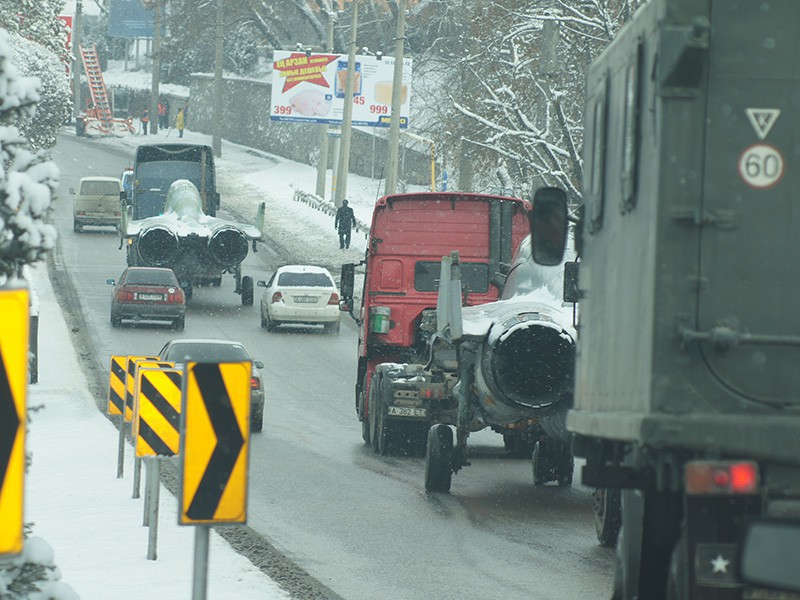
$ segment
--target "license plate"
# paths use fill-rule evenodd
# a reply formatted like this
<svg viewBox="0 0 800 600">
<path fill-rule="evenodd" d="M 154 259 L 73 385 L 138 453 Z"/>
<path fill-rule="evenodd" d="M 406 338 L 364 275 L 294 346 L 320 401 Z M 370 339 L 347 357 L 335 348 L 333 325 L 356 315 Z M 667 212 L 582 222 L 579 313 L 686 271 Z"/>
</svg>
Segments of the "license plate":
<svg viewBox="0 0 800 600">
<path fill-rule="evenodd" d="M 394 406 L 388 406 L 388 415 L 391 416 L 414 417 L 427 417 L 427 410 L 423 408 L 402 407 Z"/>
<path fill-rule="evenodd" d="M 164 300 L 164 296 L 162 294 L 144 293 L 140 293 L 136 296 L 139 300 L 160 301 Z"/>
<path fill-rule="evenodd" d="M 297 296 L 293 298 L 296 303 L 317 303 L 318 301 L 318 297 L 308 296 Z"/>
</svg>

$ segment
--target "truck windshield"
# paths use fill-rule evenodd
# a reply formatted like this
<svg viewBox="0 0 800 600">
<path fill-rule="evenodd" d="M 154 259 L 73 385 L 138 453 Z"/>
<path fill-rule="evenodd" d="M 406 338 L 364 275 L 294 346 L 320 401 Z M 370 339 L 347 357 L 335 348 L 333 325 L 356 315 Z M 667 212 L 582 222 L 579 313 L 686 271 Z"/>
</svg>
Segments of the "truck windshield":
<svg viewBox="0 0 800 600">
<path fill-rule="evenodd" d="M 189 179 L 200 191 L 202 188 L 200 180 L 201 167 L 200 163 L 184 161 L 152 161 L 140 163 L 137 167 L 136 179 L 138 180 L 138 188 L 143 191 L 158 189 L 166 192 L 171 184 L 178 179 Z"/>
<path fill-rule="evenodd" d="M 489 268 L 487 263 L 461 263 L 462 289 L 467 292 L 478 293 L 486 293 L 489 288 Z M 422 261 L 415 263 L 414 286 L 416 291 L 437 292 L 441 270 L 441 263 L 432 261 Z"/>
</svg>

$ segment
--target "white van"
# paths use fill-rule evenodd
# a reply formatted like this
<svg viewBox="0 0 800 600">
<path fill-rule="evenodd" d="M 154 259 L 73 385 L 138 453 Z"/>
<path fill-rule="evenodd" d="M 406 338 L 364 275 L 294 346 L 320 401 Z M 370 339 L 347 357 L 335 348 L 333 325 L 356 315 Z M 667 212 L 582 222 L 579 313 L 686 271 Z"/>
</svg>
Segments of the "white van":
<svg viewBox="0 0 800 600">
<path fill-rule="evenodd" d="M 95 176 L 93 177 L 85 177 L 80 180 L 77 193 L 71 190 L 75 194 L 74 205 L 74 232 L 81 232 L 84 225 L 110 226 L 119 228 L 121 220 L 120 195 L 122 188 L 119 178 Z"/>
</svg>

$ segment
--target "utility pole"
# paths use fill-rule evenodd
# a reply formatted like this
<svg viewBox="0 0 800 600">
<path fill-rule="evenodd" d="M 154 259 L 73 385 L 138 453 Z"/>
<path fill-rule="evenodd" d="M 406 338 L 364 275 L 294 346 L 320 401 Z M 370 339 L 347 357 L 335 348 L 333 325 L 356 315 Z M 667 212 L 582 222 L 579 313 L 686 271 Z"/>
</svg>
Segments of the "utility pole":
<svg viewBox="0 0 800 600">
<path fill-rule="evenodd" d="M 164 0 L 155 0 L 154 5 L 154 31 L 151 49 L 152 77 L 151 82 L 151 90 L 149 108 L 149 130 L 152 135 L 158 133 L 158 107 L 159 93 L 160 71 L 161 15 L 161 7 Z"/>
<path fill-rule="evenodd" d="M 398 0 L 398 16 L 395 43 L 396 41 L 394 72 L 393 77 L 391 107 L 391 116 L 388 143 L 389 154 L 386 179 L 384 191 L 386 195 L 393 194 L 397 192 L 400 127 L 400 114 L 401 110 L 404 49 L 406 4 L 408 0 Z"/>
<path fill-rule="evenodd" d="M 215 156 L 219 158 L 222 154 L 221 145 L 221 128 L 223 107 L 222 78 L 223 46 L 223 26 L 224 0 L 217 0 L 216 31 L 215 66 L 213 108 L 213 122 L 212 149 Z"/>
<path fill-rule="evenodd" d="M 349 167 L 350 146 L 352 130 L 353 97 L 355 85 L 355 59 L 357 36 L 358 14 L 358 0 L 352 0 L 352 10 L 351 33 L 349 45 L 346 83 L 345 88 L 344 108 L 342 126 L 342 133 L 335 198 L 334 199 L 335 206 L 340 207 L 346 196 L 347 178 Z"/>
<path fill-rule="evenodd" d="M 319 150 L 319 158 L 317 168 L 316 191 L 316 195 L 323 199 L 325 195 L 326 180 L 328 161 L 328 132 L 329 128 L 327 124 L 323 124 L 318 128 L 320 129 Z M 327 29 L 326 52 L 333 53 L 335 15 L 333 8 L 332 1 L 328 0 L 327 5 Z"/>
<path fill-rule="evenodd" d="M 81 112 L 81 72 L 83 68 L 82 54 L 80 49 L 81 39 L 82 5 L 82 0 L 76 0 L 76 7 L 73 22 L 72 40 L 73 68 L 72 77 L 73 75 L 73 96 L 74 100 L 73 109 L 73 115 L 77 118 Z"/>
</svg>

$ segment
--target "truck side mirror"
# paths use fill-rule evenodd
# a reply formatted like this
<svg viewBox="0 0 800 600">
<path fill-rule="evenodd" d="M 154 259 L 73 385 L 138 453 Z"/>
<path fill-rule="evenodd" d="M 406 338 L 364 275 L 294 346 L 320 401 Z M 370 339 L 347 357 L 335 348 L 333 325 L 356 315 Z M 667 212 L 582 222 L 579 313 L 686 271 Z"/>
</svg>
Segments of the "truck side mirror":
<svg viewBox="0 0 800 600">
<path fill-rule="evenodd" d="M 534 195 L 532 211 L 529 216 L 531 233 L 532 255 L 536 263 L 545 266 L 555 266 L 562 262 L 566 246 L 568 227 L 568 223 L 566 192 L 558 188 L 544 187 L 537 190 Z"/>
<path fill-rule="evenodd" d="M 354 289 L 355 267 L 355 263 L 347 263 L 342 265 L 341 270 L 340 289 L 341 295 L 343 299 L 349 301 L 348 304 L 352 304 Z"/>
<path fill-rule="evenodd" d="M 800 592 L 800 572 L 797 568 L 796 552 L 800 544 L 800 526 L 795 522 L 760 520 L 751 523 L 747 528 L 741 550 L 739 561 L 742 580 L 746 583 L 761 587 L 777 588 L 788 591 Z"/>
<path fill-rule="evenodd" d="M 565 263 L 564 268 L 563 302 L 576 303 L 580 300 L 580 295 L 578 282 L 579 276 L 579 263 L 576 261 Z"/>
</svg>

